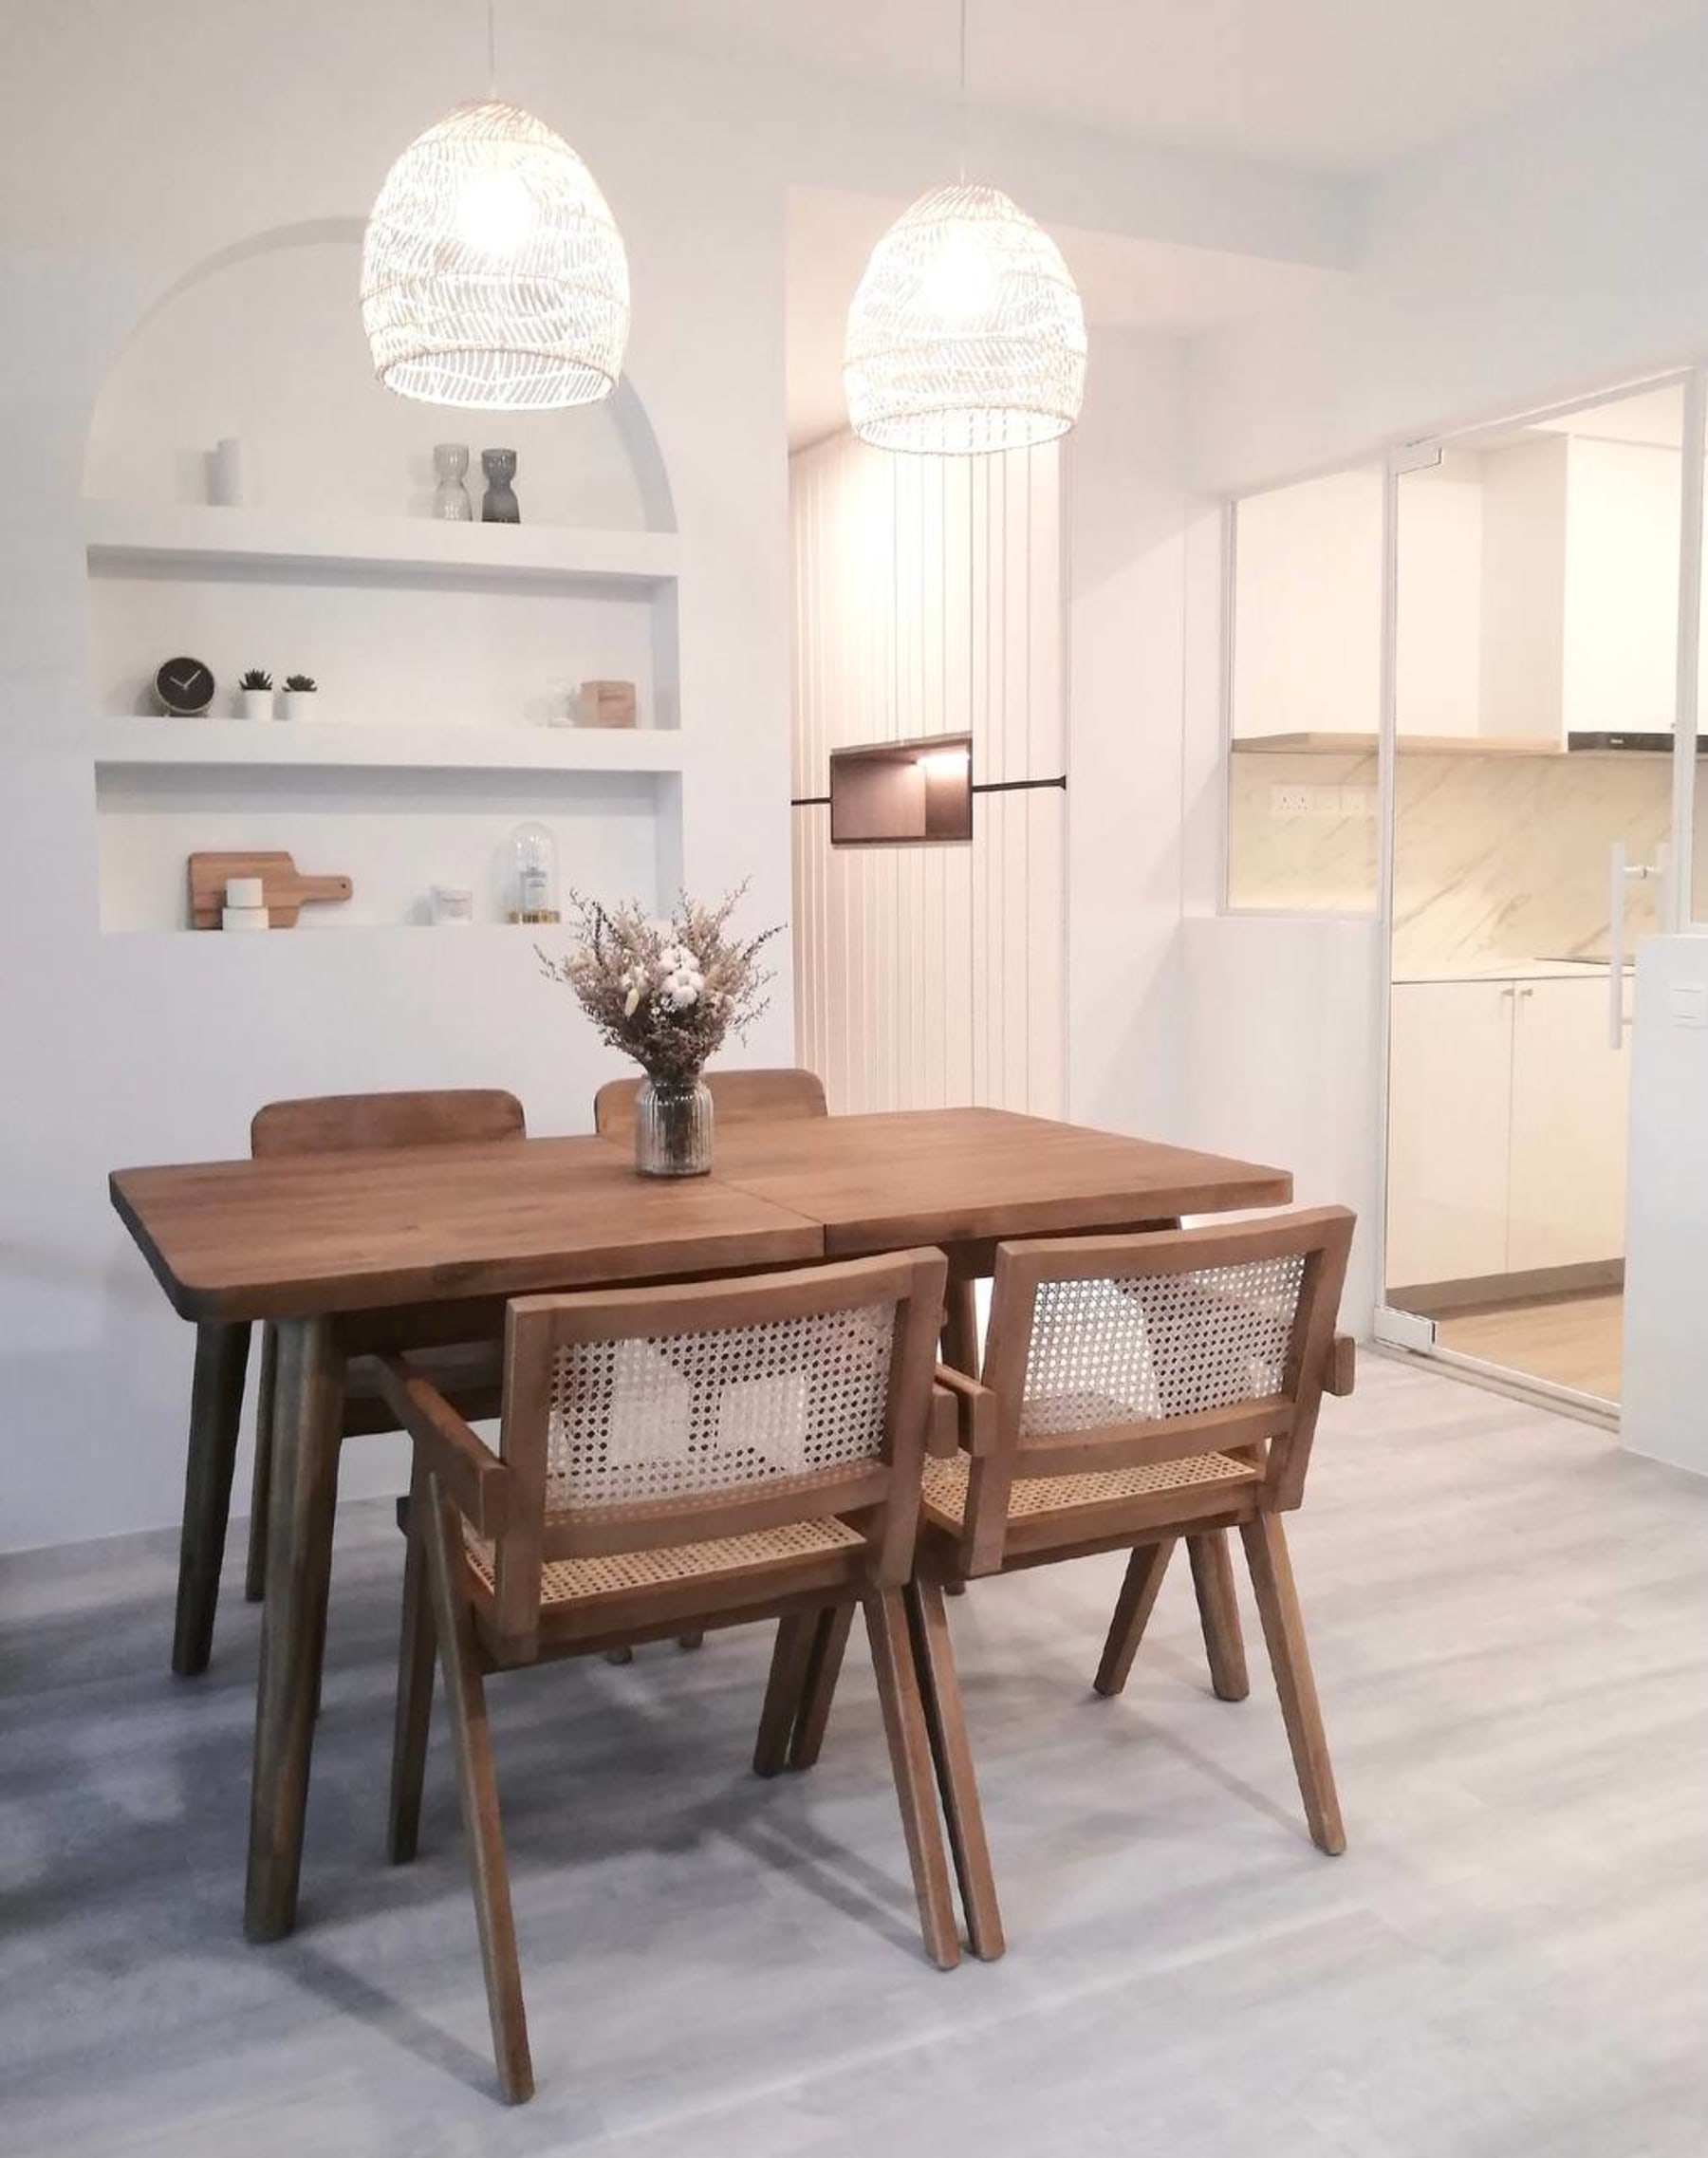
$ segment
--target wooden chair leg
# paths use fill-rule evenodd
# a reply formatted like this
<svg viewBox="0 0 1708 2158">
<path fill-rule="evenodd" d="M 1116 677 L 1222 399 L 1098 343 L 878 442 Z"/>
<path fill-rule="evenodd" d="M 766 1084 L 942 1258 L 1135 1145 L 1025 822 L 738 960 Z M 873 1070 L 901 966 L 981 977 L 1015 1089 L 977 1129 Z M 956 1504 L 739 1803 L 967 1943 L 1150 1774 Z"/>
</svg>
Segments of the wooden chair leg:
<svg viewBox="0 0 1708 2158">
<path fill-rule="evenodd" d="M 808 1661 L 789 1752 L 789 1766 L 798 1772 L 811 1769 L 819 1758 L 854 1615 L 854 1605 L 846 1603 L 831 1608 L 820 1614 Z"/>
<path fill-rule="evenodd" d="M 927 1955 L 941 1969 L 953 1968 L 959 1961 L 959 1944 L 933 1780 L 931 1756 L 901 1592 L 894 1588 L 872 1591 L 863 1601 L 883 1721 Z"/>
<path fill-rule="evenodd" d="M 1249 1695 L 1250 1685 L 1227 1531 L 1221 1529 L 1187 1537 L 1189 1559 L 1215 1696 L 1228 1702 L 1242 1701 Z"/>
<path fill-rule="evenodd" d="M 427 1566 L 471 1868 L 496 2066 L 506 2101 L 518 2104 L 531 2096 L 534 2089 L 495 1775 L 481 1669 L 468 1598 L 464 1591 L 460 1517 L 431 1477 L 425 1531 Z"/>
<path fill-rule="evenodd" d="M 200 1675 L 209 1664 L 228 1522 L 251 1330 L 247 1323 L 202 1322 L 196 1328 L 172 1665 L 176 1676 Z"/>
<path fill-rule="evenodd" d="M 940 1584 L 931 1579 L 916 1579 L 904 1593 L 927 1727 L 970 1943 L 975 1955 L 990 1962 L 1004 1953 L 1003 1930 Z"/>
<path fill-rule="evenodd" d="M 273 1400 L 276 1381 L 277 1341 L 274 1326 L 267 1321 L 263 1324 L 255 1423 L 255 1441 L 245 1586 L 246 1601 L 260 1602 L 264 1593 L 273 1435 Z"/>
<path fill-rule="evenodd" d="M 1346 1849 L 1346 1838 L 1286 1540 L 1279 1516 L 1266 1511 L 1241 1526 L 1241 1534 L 1310 1834 L 1316 1845 L 1327 1854 L 1338 1854 Z"/>
<path fill-rule="evenodd" d="M 388 1855 L 393 1864 L 406 1863 L 416 1857 L 435 1675 L 436 1637 L 421 1523 L 428 1505 L 424 1478 L 418 1470 L 412 1479 L 403 1589 L 401 1634 L 388 1823 Z"/>
<path fill-rule="evenodd" d="M 1123 1691 L 1178 1539 L 1167 1536 L 1155 1543 L 1133 1549 L 1093 1685 L 1100 1696 L 1114 1697 Z"/>
<path fill-rule="evenodd" d="M 791 1612 L 780 1619 L 753 1757 L 754 1774 L 766 1777 L 775 1777 L 788 1767 L 790 1743 L 817 1630 L 819 1614 L 813 1611 Z"/>
<path fill-rule="evenodd" d="M 941 1331 L 940 1344 L 944 1364 L 969 1377 L 977 1377 L 979 1358 L 975 1285 L 971 1277 L 951 1277 L 946 1290 L 944 1323 Z"/>
</svg>

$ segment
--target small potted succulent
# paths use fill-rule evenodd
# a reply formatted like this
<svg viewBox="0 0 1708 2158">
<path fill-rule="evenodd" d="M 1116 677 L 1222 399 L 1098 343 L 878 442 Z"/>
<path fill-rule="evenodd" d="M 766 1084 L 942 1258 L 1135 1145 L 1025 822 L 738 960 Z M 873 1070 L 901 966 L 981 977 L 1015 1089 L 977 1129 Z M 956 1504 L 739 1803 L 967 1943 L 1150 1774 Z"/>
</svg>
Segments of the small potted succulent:
<svg viewBox="0 0 1708 2158">
<path fill-rule="evenodd" d="M 317 684 L 313 678 L 300 674 L 290 674 L 284 679 L 281 716 L 287 720 L 300 720 L 309 718 L 313 708 L 308 700 L 317 693 Z"/>
<path fill-rule="evenodd" d="M 247 720 L 266 720 L 273 716 L 273 682 L 270 674 L 264 669 L 252 668 L 245 671 L 240 679 L 238 695 L 239 716 Z"/>
</svg>

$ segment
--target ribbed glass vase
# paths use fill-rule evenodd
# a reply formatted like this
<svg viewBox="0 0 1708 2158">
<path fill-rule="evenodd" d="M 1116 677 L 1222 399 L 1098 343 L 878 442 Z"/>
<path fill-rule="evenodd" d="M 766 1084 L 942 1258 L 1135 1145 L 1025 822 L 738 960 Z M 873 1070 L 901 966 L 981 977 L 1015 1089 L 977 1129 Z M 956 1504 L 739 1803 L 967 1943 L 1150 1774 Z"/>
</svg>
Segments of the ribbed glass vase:
<svg viewBox="0 0 1708 2158">
<path fill-rule="evenodd" d="M 712 1164 L 715 1107 L 709 1088 L 698 1078 L 684 1084 L 648 1077 L 642 1082 L 637 1097 L 635 1133 L 637 1172 L 654 1177 L 695 1177 L 709 1174 Z"/>
</svg>

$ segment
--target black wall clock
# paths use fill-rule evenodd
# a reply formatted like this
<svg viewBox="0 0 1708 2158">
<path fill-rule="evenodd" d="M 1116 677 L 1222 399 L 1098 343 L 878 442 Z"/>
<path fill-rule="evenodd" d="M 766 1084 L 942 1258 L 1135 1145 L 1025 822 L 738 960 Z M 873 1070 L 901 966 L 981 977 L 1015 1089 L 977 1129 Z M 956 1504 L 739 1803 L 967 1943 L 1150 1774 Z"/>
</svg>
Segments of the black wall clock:
<svg viewBox="0 0 1708 2158">
<path fill-rule="evenodd" d="M 189 657 L 168 659 L 158 670 L 154 681 L 155 694 L 163 713 L 185 716 L 205 715 L 214 696 L 215 681 L 213 672 L 204 662 Z"/>
</svg>

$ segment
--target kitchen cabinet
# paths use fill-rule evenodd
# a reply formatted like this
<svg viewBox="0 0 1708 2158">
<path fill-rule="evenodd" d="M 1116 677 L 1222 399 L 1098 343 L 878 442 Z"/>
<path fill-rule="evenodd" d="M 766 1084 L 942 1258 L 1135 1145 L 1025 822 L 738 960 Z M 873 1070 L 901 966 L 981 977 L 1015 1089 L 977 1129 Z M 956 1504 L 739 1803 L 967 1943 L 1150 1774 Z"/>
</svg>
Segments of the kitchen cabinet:
<svg viewBox="0 0 1708 2158">
<path fill-rule="evenodd" d="M 1506 1272 L 1513 1011 L 1512 985 L 1493 980 L 1396 984 L 1393 992 L 1390 1051 L 1387 1277 L 1391 1284 L 1407 1286 Z"/>
<path fill-rule="evenodd" d="M 1393 1288 L 1467 1280 L 1616 1260 L 1623 1255 L 1628 1059 L 1606 1045 L 1606 977 L 1597 973 L 1569 977 L 1401 983 L 1393 991 L 1391 1035 L 1387 1281 Z"/>
<path fill-rule="evenodd" d="M 1620 1257 L 1624 1253 L 1629 1056 L 1608 1048 L 1607 981 L 1599 977 L 1517 983 L 1513 999 L 1512 1102 L 1507 1271 L 1519 1272 Z"/>
</svg>

